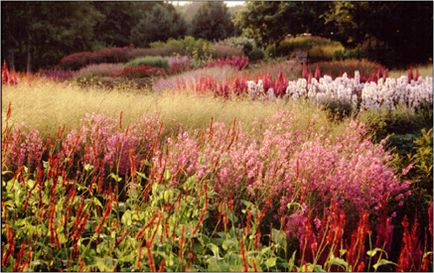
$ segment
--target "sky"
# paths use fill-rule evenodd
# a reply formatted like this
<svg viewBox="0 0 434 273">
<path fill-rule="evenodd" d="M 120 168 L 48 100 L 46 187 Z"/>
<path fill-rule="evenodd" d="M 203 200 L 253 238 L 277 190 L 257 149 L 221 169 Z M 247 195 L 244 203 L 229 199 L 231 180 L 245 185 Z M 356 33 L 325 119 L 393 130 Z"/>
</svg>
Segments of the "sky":
<svg viewBox="0 0 434 273">
<path fill-rule="evenodd" d="M 236 6 L 239 5 L 243 5 L 245 1 L 224 1 L 228 7 Z M 191 1 L 172 1 L 173 3 L 173 5 L 180 4 L 178 5 L 183 5 L 193 2 Z"/>
</svg>

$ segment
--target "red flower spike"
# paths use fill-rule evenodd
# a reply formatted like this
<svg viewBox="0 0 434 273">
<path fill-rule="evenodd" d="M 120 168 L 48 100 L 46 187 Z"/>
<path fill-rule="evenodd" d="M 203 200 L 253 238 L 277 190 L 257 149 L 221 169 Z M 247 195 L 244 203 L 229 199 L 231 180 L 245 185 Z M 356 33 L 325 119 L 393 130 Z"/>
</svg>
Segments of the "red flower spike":
<svg viewBox="0 0 434 273">
<path fill-rule="evenodd" d="M 411 65 L 408 70 L 408 83 L 410 83 L 413 78 L 413 73 Z"/>
<path fill-rule="evenodd" d="M 320 70 L 318 64 L 316 66 L 315 73 L 315 77 L 318 81 L 321 76 Z"/>
</svg>

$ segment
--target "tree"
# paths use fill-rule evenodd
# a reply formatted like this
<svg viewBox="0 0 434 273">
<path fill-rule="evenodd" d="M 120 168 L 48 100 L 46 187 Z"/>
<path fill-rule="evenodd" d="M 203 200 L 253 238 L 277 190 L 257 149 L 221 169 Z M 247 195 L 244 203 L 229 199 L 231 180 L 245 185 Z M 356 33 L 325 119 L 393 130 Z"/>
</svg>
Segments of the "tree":
<svg viewBox="0 0 434 273">
<path fill-rule="evenodd" d="M 73 52 L 91 49 L 94 41 L 94 27 L 98 21 L 103 18 L 101 14 L 95 10 L 92 4 L 87 2 L 1 2 L 2 14 L 2 55 L 6 56 L 13 52 L 16 56 L 15 60 L 16 68 L 20 70 L 47 67 L 57 63 L 63 55 Z"/>
<path fill-rule="evenodd" d="M 249 1 L 245 9 L 235 20 L 236 25 L 240 27 L 246 35 L 255 39 L 259 44 L 264 45 L 273 43 L 277 43 L 288 34 L 297 34 L 307 32 L 314 34 L 325 34 L 329 31 L 325 26 L 325 19 L 323 15 L 330 7 L 330 2 L 315 2 L 305 1 L 297 2 L 293 1 L 285 2 L 259 2 Z"/>
<path fill-rule="evenodd" d="M 139 22 L 142 17 L 142 14 L 149 12 L 157 4 L 154 2 L 100 2 L 94 2 L 95 9 L 104 16 L 104 20 L 100 21 L 95 27 L 95 39 L 103 46 L 112 46 L 121 47 L 129 45 L 131 43 L 130 36 L 131 29 L 133 29 Z"/>
<path fill-rule="evenodd" d="M 144 14 L 137 25 L 131 30 L 130 39 L 135 45 L 144 46 L 148 46 L 149 43 L 155 41 L 165 41 L 169 38 L 177 38 L 186 34 L 186 24 L 184 20 L 176 11 L 172 5 L 164 3 L 159 3 L 152 7 L 151 11 Z"/>
<path fill-rule="evenodd" d="M 425 62 L 432 56 L 433 42 L 433 2 L 336 2 L 333 7 L 325 16 L 327 23 L 333 26 L 335 31 L 333 37 L 348 46 L 355 46 L 361 44 L 365 41 L 374 41 L 376 45 L 375 48 L 371 48 L 371 57 L 388 65 L 396 65 L 400 64 L 404 65 L 417 62 Z"/>
<path fill-rule="evenodd" d="M 226 5 L 222 2 L 203 2 L 192 20 L 192 33 L 194 37 L 200 38 L 204 38 L 208 40 L 220 40 L 231 36 L 234 30 L 234 26 L 231 20 L 231 16 Z"/>
</svg>

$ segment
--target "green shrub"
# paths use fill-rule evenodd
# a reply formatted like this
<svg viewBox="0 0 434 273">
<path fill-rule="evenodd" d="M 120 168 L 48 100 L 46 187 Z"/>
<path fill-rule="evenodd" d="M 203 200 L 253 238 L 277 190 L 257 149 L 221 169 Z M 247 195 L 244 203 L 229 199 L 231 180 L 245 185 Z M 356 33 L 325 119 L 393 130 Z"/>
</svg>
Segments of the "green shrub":
<svg viewBox="0 0 434 273">
<path fill-rule="evenodd" d="M 247 57 L 248 56 L 250 61 L 256 61 L 264 59 L 265 55 L 264 51 L 260 48 L 258 47 L 254 47 L 252 50 L 247 53 Z"/>
<path fill-rule="evenodd" d="M 120 70 L 124 68 L 124 64 L 120 63 L 118 64 L 114 64 L 103 63 L 99 64 L 92 64 L 82 68 L 74 73 L 74 78 L 77 79 L 88 79 L 99 76 L 102 77 L 106 76 L 110 76 L 116 71 Z"/>
<path fill-rule="evenodd" d="M 348 117 L 352 115 L 354 109 L 353 108 L 352 104 L 346 101 L 340 100 L 329 100 L 322 103 L 321 107 L 327 114 L 328 119 L 334 121 L 342 121 L 343 119 Z"/>
<path fill-rule="evenodd" d="M 209 56 L 213 58 L 229 58 L 235 56 L 240 56 L 244 54 L 242 49 L 241 47 L 237 47 L 219 44 L 215 44 L 210 47 L 210 49 Z"/>
<path fill-rule="evenodd" d="M 397 135 L 414 134 L 418 134 L 421 129 L 426 128 L 431 128 L 433 116 L 432 108 L 427 107 L 416 110 L 402 106 L 392 111 L 385 109 L 373 109 L 365 111 L 359 115 L 359 119 L 366 124 L 375 141 L 377 142 L 393 134 Z"/>
<path fill-rule="evenodd" d="M 269 44 L 265 49 L 265 54 L 267 58 L 274 58 L 279 56 L 277 52 L 277 49 L 275 44 Z"/>
<path fill-rule="evenodd" d="M 310 62 L 324 61 L 328 61 L 332 60 L 335 53 L 344 50 L 344 48 L 340 43 L 336 42 L 332 42 L 332 43 L 324 45 L 316 45 L 309 49 L 308 52 L 308 58 Z"/>
<path fill-rule="evenodd" d="M 429 130 L 422 129 L 420 137 L 414 140 L 414 148 L 415 152 L 409 157 L 410 160 L 414 166 L 410 173 L 409 173 L 416 183 L 415 186 L 424 192 L 422 193 L 432 197 L 433 193 L 432 181 L 433 183 L 433 131 L 431 127 Z"/>
<path fill-rule="evenodd" d="M 312 61 L 329 60 L 333 60 L 333 54 L 338 51 L 341 51 L 345 49 L 340 42 L 335 41 L 321 37 L 315 36 L 297 36 L 295 37 L 287 38 L 283 40 L 273 48 L 271 46 L 269 49 L 270 56 L 288 56 L 295 51 L 304 51 L 308 52 L 309 59 Z"/>
<path fill-rule="evenodd" d="M 160 56 L 148 56 L 144 57 L 140 57 L 133 60 L 127 63 L 126 66 L 132 67 L 145 66 L 157 67 L 165 69 L 167 69 L 169 65 L 168 63 L 168 59 Z"/>
<path fill-rule="evenodd" d="M 203 39 L 196 39 L 190 36 L 187 36 L 181 39 L 175 39 L 171 38 L 165 42 L 157 41 L 159 42 L 154 42 L 150 43 L 150 48 L 162 48 L 166 47 L 175 49 L 182 55 L 187 55 L 191 56 L 196 59 L 196 58 L 200 59 L 205 58 L 210 55 L 211 51 L 211 43 Z"/>
</svg>

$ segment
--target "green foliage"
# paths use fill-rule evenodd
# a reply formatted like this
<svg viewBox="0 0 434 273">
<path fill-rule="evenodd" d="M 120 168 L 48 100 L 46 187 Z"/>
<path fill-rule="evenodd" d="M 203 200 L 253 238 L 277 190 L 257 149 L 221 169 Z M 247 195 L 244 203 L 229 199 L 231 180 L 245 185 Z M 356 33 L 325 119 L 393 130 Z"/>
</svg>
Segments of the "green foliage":
<svg viewBox="0 0 434 273">
<path fill-rule="evenodd" d="M 211 53 L 211 43 L 203 39 L 196 39 L 191 36 L 186 36 L 186 37 L 178 39 L 171 38 L 165 42 L 161 42 L 161 41 L 150 43 L 151 48 L 157 48 L 166 47 L 175 49 L 182 55 L 187 55 L 191 56 L 196 60 L 201 59 L 205 59 L 209 57 Z"/>
<path fill-rule="evenodd" d="M 432 128 L 432 108 L 428 107 L 426 110 L 421 109 L 417 111 L 406 107 L 399 107 L 396 109 L 391 111 L 384 109 L 374 110 L 374 109 L 365 111 L 359 115 L 359 119 L 364 122 L 369 130 L 373 135 L 374 141 L 379 141 L 392 134 L 402 135 L 411 133 L 416 134 L 423 128 Z"/>
<path fill-rule="evenodd" d="M 105 47 L 109 46 L 116 47 L 122 47 L 131 44 L 130 36 L 130 32 L 139 22 L 144 13 L 149 13 L 152 8 L 156 5 L 156 2 L 142 2 L 123 1 L 119 2 L 94 2 L 95 9 L 99 11 L 104 16 L 104 20 L 100 21 L 95 27 L 95 37 L 98 42 L 101 43 L 101 47 Z M 97 49 L 96 44 L 93 49 Z"/>
<path fill-rule="evenodd" d="M 409 2 L 335 2 L 333 8 L 323 15 L 333 34 L 331 37 L 340 41 L 346 46 L 354 47 L 363 45 L 366 57 L 380 62 L 388 66 L 406 65 L 410 63 L 425 62 L 432 56 L 432 43 L 433 37 L 432 31 L 433 19 L 432 15 L 433 3 L 429 2 L 407 3 Z"/>
<path fill-rule="evenodd" d="M 304 51 L 308 53 L 308 57 L 310 62 L 332 60 L 334 55 L 338 52 L 345 50 L 341 44 L 341 43 L 329 39 L 316 36 L 311 36 L 306 35 L 302 36 L 298 36 L 285 39 L 278 43 L 274 48 L 272 47 L 269 48 L 271 56 L 275 57 L 282 56 L 290 56 L 294 52 L 300 51 Z"/>
<path fill-rule="evenodd" d="M 226 6 L 223 2 L 205 2 L 200 5 L 197 12 L 192 19 L 192 35 L 199 38 L 204 38 L 208 40 L 220 40 L 228 37 L 232 35 L 234 28 L 230 15 Z"/>
<path fill-rule="evenodd" d="M 423 129 L 422 128 L 420 137 L 414 140 L 414 152 L 409 156 L 409 160 L 414 166 L 412 170 L 410 170 L 410 175 L 415 181 L 415 186 L 421 190 L 424 195 L 432 197 L 433 191 L 432 185 L 433 179 L 433 131 L 431 127 L 429 130 Z"/>
<path fill-rule="evenodd" d="M 136 26 L 131 29 L 130 39 L 135 45 L 142 46 L 148 46 L 149 42 L 161 40 L 164 41 L 172 37 L 175 38 L 182 36 L 186 33 L 186 25 L 183 19 L 176 11 L 172 5 L 163 3 L 154 5 L 150 12 L 144 14 Z"/>
<path fill-rule="evenodd" d="M 258 61 L 264 59 L 265 55 L 265 51 L 258 47 L 255 47 L 250 50 L 246 49 L 245 48 L 245 53 L 249 58 L 249 60 L 254 61 Z"/>
<path fill-rule="evenodd" d="M 237 26 L 239 26 L 247 36 L 253 38 L 262 45 L 279 42 L 288 34 L 300 34 L 306 32 L 321 35 L 326 33 L 324 17 L 320 16 L 326 12 L 331 4 L 330 2 L 295 2 L 291 1 L 287 2 L 264 2 L 266 1 L 256 2 L 247 2 L 246 10 L 242 12 L 235 20 Z"/>
<path fill-rule="evenodd" d="M 2 23 L 5 27 L 2 33 L 2 56 L 9 57 L 10 53 L 14 53 L 15 69 L 20 70 L 39 68 L 45 68 L 57 63 L 60 58 L 66 54 L 73 52 L 91 49 L 95 38 L 94 26 L 104 18 L 101 13 L 96 10 L 91 2 L 70 2 L 66 3 L 56 2 L 6 2 L 1 4 Z"/>
<path fill-rule="evenodd" d="M 169 68 L 168 67 L 168 59 L 160 56 L 148 56 L 144 57 L 140 57 L 133 60 L 127 63 L 126 66 L 135 67 L 143 65 L 162 68 L 165 69 Z"/>
<path fill-rule="evenodd" d="M 321 106 L 323 110 L 325 110 L 329 119 L 335 121 L 341 121 L 346 118 L 350 117 L 354 112 L 353 105 L 347 101 L 337 100 L 327 100 L 329 101 L 322 102 Z"/>
</svg>

